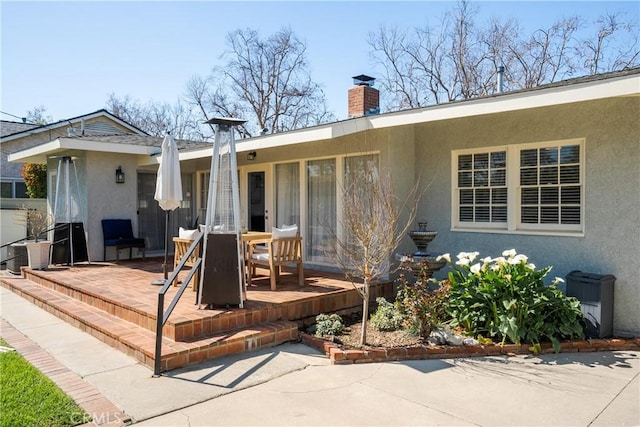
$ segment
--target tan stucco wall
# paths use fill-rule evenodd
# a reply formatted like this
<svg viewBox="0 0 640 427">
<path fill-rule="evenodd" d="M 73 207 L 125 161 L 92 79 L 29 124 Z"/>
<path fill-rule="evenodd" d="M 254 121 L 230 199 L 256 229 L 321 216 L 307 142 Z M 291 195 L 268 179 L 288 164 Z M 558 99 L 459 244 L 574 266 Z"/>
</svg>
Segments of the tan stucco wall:
<svg viewBox="0 0 640 427">
<path fill-rule="evenodd" d="M 421 204 L 420 212 L 429 220 L 429 228 L 440 232 L 429 248 L 431 252 L 456 254 L 461 251 L 479 251 L 482 256 L 497 256 L 505 249 L 515 248 L 521 253 L 526 253 L 537 266 L 554 265 L 551 275 L 563 277 L 572 270 L 615 275 L 614 331 L 640 335 L 640 187 L 640 97 L 628 97 L 545 108 L 416 125 L 416 168 L 435 178 Z M 451 151 L 456 149 L 559 140 L 574 138 L 585 138 L 585 237 L 569 237 L 511 234 L 451 232 Z"/>
<path fill-rule="evenodd" d="M 126 156 L 112 153 L 92 152 L 84 152 L 74 160 L 77 170 L 81 203 L 87 241 L 87 247 L 90 261 L 103 261 L 103 237 L 101 225 L 101 220 L 107 218 L 131 219 L 135 235 L 137 231 L 137 191 L 136 168 L 138 161 L 137 156 Z M 127 176 L 124 184 L 115 184 L 115 171 L 120 165 Z M 58 167 L 58 161 L 50 160 L 48 166 L 49 174 L 54 173 Z M 114 248 L 107 248 L 107 259 L 115 258 Z M 54 201 L 50 200 L 52 207 Z"/>
</svg>

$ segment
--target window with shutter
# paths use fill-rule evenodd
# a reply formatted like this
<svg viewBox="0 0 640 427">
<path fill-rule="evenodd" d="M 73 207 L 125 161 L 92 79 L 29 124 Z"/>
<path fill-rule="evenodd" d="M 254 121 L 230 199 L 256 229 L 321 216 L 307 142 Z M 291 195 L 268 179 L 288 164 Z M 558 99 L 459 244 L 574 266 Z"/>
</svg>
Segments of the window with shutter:
<svg viewBox="0 0 640 427">
<path fill-rule="evenodd" d="M 520 198 L 520 220 L 521 229 L 533 224 L 543 226 L 530 228 L 557 228 L 569 230 L 581 224 L 581 214 L 582 186 L 580 170 L 581 155 L 580 144 L 521 149 L 519 154 L 520 168 L 519 184 Z"/>
<path fill-rule="evenodd" d="M 458 213 L 460 222 L 467 223 L 499 223 L 506 224 L 507 218 L 506 154 L 503 149 L 499 151 L 481 152 L 460 155 L 457 162 L 458 174 L 458 186 L 457 190 L 459 205 Z"/>
<path fill-rule="evenodd" d="M 503 232 L 542 232 L 579 233 L 583 231 L 584 175 L 583 169 L 584 159 L 584 140 L 560 141 L 515 145 L 469 150 L 459 150 L 452 152 L 453 173 L 452 180 L 452 229 L 491 230 Z"/>
</svg>

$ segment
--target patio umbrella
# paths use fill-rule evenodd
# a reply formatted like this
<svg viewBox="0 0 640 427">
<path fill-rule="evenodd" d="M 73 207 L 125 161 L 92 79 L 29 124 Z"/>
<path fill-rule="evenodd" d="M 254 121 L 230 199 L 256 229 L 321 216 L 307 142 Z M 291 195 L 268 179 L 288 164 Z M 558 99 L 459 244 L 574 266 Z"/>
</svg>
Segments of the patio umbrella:
<svg viewBox="0 0 640 427">
<path fill-rule="evenodd" d="M 179 207 L 182 200 L 182 190 L 180 166 L 177 146 L 173 137 L 168 132 L 163 141 L 161 157 L 157 175 L 156 189 L 154 199 L 158 201 L 160 208 L 165 211 L 165 248 L 163 270 L 165 282 L 168 277 L 168 270 L 167 263 L 169 240 L 169 212 Z"/>
</svg>

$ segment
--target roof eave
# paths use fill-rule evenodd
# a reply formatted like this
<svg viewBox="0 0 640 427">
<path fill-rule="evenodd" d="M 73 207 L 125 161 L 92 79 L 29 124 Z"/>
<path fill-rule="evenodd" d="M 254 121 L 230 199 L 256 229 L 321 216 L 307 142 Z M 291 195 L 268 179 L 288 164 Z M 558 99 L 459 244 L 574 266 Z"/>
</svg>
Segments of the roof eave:
<svg viewBox="0 0 640 427">
<path fill-rule="evenodd" d="M 640 92 L 640 74 L 635 73 L 606 79 L 592 80 L 564 85 L 558 85 L 497 94 L 480 98 L 464 100 L 401 111 L 367 116 L 276 134 L 266 135 L 237 141 L 236 152 L 244 152 L 324 140 L 361 132 L 367 130 L 460 118 L 537 108 L 623 96 L 637 96 Z M 211 156 L 211 149 L 200 149 L 180 153 L 180 160 L 196 159 Z"/>
<path fill-rule="evenodd" d="M 21 151 L 8 155 L 8 162 L 33 163 L 46 163 L 48 157 L 71 150 L 80 151 L 103 152 L 111 153 L 150 156 L 159 153 L 161 149 L 154 146 L 146 146 L 127 144 L 106 142 L 88 141 L 87 139 L 67 138 L 58 138 L 52 141 Z"/>
</svg>

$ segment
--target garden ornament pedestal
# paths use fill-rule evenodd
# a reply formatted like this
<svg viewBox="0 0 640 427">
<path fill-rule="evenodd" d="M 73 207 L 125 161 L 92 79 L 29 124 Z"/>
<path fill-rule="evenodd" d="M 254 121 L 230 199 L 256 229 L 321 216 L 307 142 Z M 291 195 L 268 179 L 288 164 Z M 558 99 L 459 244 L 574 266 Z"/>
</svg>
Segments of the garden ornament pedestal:
<svg viewBox="0 0 640 427">
<path fill-rule="evenodd" d="M 396 260 L 408 265 L 416 277 L 420 275 L 424 265 L 424 273 L 429 277 L 446 265 L 447 260 L 443 259 L 438 260 L 438 255 L 427 253 L 427 245 L 439 234 L 435 231 L 431 231 L 427 230 L 427 221 L 422 221 L 418 223 L 419 228 L 408 232 L 409 237 L 413 240 L 418 250 L 412 254 L 396 253 Z"/>
</svg>

